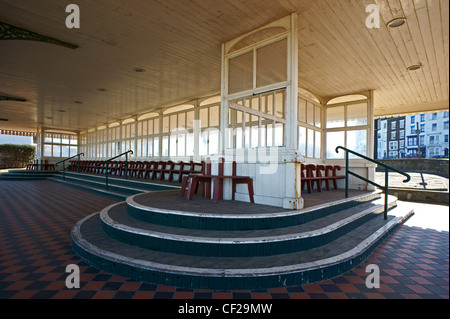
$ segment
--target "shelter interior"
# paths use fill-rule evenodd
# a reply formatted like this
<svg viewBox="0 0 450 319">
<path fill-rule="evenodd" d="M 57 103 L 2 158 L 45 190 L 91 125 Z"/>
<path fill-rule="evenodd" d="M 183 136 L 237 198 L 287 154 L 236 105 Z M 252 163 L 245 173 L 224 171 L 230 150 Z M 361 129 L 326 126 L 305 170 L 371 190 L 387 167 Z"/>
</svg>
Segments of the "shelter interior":
<svg viewBox="0 0 450 319">
<path fill-rule="evenodd" d="M 38 158 L 53 161 L 83 153 L 85 159 L 109 159 L 132 149 L 131 160 L 201 161 L 208 157 L 215 163 L 223 156 L 226 163 L 238 162 L 238 174 L 253 177 L 255 188 L 255 202 L 287 208 L 303 208 L 300 165 L 307 163 L 345 166 L 344 153 L 335 151 L 338 145 L 373 159 L 374 121 L 376 117 L 448 109 L 448 1 L 379 0 L 370 11 L 368 1 L 327 1 L 323 0 L 227 1 L 198 0 L 189 2 L 169 1 L 123 2 L 117 0 L 105 2 L 78 1 L 81 27 L 71 29 L 64 25 L 66 1 L 49 0 L 39 10 L 35 1 L 0 1 L 0 50 L 1 109 L 1 129 L 37 133 Z M 72 49 L 41 40 L 8 36 L 7 30 L 15 27 L 77 44 L 77 48 Z M 375 165 L 350 155 L 350 166 L 364 177 L 374 180 Z M 372 189 L 366 182 L 350 178 L 350 189 Z M 238 185 L 236 199 L 248 201 L 247 187 Z M 231 199 L 231 184 L 225 184 L 224 199 Z M 403 24 L 392 28 L 388 22 L 404 18 Z M 407 69 L 414 65 L 420 65 L 416 70 Z M 225 164 L 225 170 L 230 171 L 232 166 Z"/>
</svg>

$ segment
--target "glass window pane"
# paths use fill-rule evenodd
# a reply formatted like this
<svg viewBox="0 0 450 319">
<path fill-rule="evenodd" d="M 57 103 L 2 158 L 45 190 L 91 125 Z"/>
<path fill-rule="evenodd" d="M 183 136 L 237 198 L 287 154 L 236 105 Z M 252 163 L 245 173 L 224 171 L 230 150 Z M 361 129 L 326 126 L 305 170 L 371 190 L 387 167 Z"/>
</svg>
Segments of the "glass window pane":
<svg viewBox="0 0 450 319">
<path fill-rule="evenodd" d="M 70 155 L 68 156 L 74 156 L 78 154 L 78 148 L 75 146 L 70 146 L 70 150 L 68 151 L 70 151 Z"/>
<path fill-rule="evenodd" d="M 170 137 L 170 151 L 169 155 L 172 156 L 177 156 L 177 135 L 173 134 Z"/>
<path fill-rule="evenodd" d="M 348 131 L 347 134 L 347 148 L 354 151 L 358 153 L 366 156 L 367 142 L 366 138 L 367 136 L 367 130 L 357 130 L 355 131 Z M 352 154 L 349 154 L 349 158 L 358 158 L 358 157 Z"/>
<path fill-rule="evenodd" d="M 269 147 L 273 146 L 273 124 L 267 124 L 267 147 Z"/>
<path fill-rule="evenodd" d="M 193 156 L 194 154 L 194 135 L 193 133 L 189 133 L 188 135 L 187 133 L 186 144 L 186 156 Z"/>
<path fill-rule="evenodd" d="M 148 134 L 148 122 L 150 121 L 143 121 L 142 124 L 142 136 L 147 136 Z"/>
<path fill-rule="evenodd" d="M 171 115 L 170 118 L 170 132 L 172 132 L 176 131 L 177 127 L 177 115 Z"/>
<path fill-rule="evenodd" d="M 321 132 L 317 131 L 315 131 L 315 158 L 321 158 Z"/>
<path fill-rule="evenodd" d="M 138 122 L 137 126 L 138 124 L 138 129 L 137 136 L 142 136 L 142 122 Z"/>
<path fill-rule="evenodd" d="M 164 136 L 163 138 L 162 145 L 162 156 L 168 156 L 169 154 L 169 138 L 168 136 Z"/>
<path fill-rule="evenodd" d="M 60 144 L 61 142 L 61 135 L 59 134 L 53 134 L 53 143 Z"/>
<path fill-rule="evenodd" d="M 262 127 L 259 128 L 260 140 L 260 146 L 262 147 L 266 147 L 266 128 L 263 124 Z"/>
<path fill-rule="evenodd" d="M 266 99 L 267 104 L 266 109 L 267 114 L 274 115 L 274 94 L 270 94 L 268 95 L 267 96 L 267 101 Z"/>
<path fill-rule="evenodd" d="M 315 106 L 315 126 L 320 128 L 321 126 L 321 107 L 317 106 Z"/>
<path fill-rule="evenodd" d="M 274 146 L 283 146 L 284 142 L 284 125 L 280 123 L 276 123 L 275 126 L 275 137 Z"/>
<path fill-rule="evenodd" d="M 181 113 L 179 114 L 178 115 L 178 129 L 181 130 L 185 130 L 186 128 L 186 113 Z"/>
<path fill-rule="evenodd" d="M 298 103 L 298 121 L 305 123 L 306 123 L 306 100 L 299 98 Z"/>
<path fill-rule="evenodd" d="M 236 149 L 241 149 L 243 148 L 242 137 L 242 129 L 243 128 L 240 127 L 236 128 Z"/>
<path fill-rule="evenodd" d="M 347 105 L 347 126 L 354 126 L 367 125 L 367 103 L 362 103 L 360 104 Z"/>
<path fill-rule="evenodd" d="M 44 136 L 44 143 L 52 143 L 52 134 L 48 133 L 47 132 Z"/>
<path fill-rule="evenodd" d="M 250 142 L 250 129 L 249 127 L 245 127 L 244 130 L 244 148 L 249 148 Z"/>
<path fill-rule="evenodd" d="M 284 118 L 284 90 L 283 92 L 279 92 L 275 93 L 275 116 L 277 117 Z"/>
<path fill-rule="evenodd" d="M 201 128 L 207 128 L 208 126 L 208 108 L 202 108 L 204 109 L 200 109 L 199 114 L 199 118 L 201 122 L 200 125 Z"/>
<path fill-rule="evenodd" d="M 147 157 L 148 155 L 148 151 L 147 144 L 148 146 L 147 142 L 148 144 L 147 138 L 143 138 L 145 139 L 142 139 L 142 157 Z"/>
<path fill-rule="evenodd" d="M 344 106 L 340 106 L 338 107 L 333 107 L 327 108 L 326 113 L 327 120 L 326 123 L 326 127 L 329 128 L 333 128 L 344 127 Z"/>
<path fill-rule="evenodd" d="M 168 133 L 169 131 L 169 118 L 170 117 L 166 116 L 164 118 L 163 116 L 163 121 L 162 125 L 163 127 L 162 132 L 164 133 Z"/>
<path fill-rule="evenodd" d="M 210 127 L 215 126 L 219 126 L 219 106 L 209 107 L 209 125 Z"/>
<path fill-rule="evenodd" d="M 154 156 L 153 151 L 153 138 L 148 138 L 147 142 L 148 144 L 148 148 L 147 153 L 149 157 L 150 157 Z"/>
<path fill-rule="evenodd" d="M 62 152 L 61 156 L 63 157 L 67 157 L 71 156 L 69 154 L 69 146 L 63 145 L 62 148 Z"/>
<path fill-rule="evenodd" d="M 51 157 L 52 155 L 52 146 L 48 144 L 44 144 L 44 157 Z"/>
<path fill-rule="evenodd" d="M 344 158 L 344 153 L 345 152 L 341 151 L 337 154 L 335 150 L 337 146 L 344 146 L 345 144 L 345 132 L 341 131 L 337 132 L 328 132 L 326 135 L 326 157 L 329 159 L 340 159 Z"/>
<path fill-rule="evenodd" d="M 229 94 L 243 91 L 248 90 L 253 88 L 253 51 L 252 51 L 236 57 L 229 60 Z"/>
<path fill-rule="evenodd" d="M 314 130 L 308 129 L 307 132 L 307 152 L 306 157 L 310 158 L 314 158 Z"/>
<path fill-rule="evenodd" d="M 219 150 L 219 131 L 216 129 L 214 129 L 209 131 L 209 154 L 217 154 Z"/>
<path fill-rule="evenodd" d="M 257 49 L 256 83 L 257 87 L 259 87 L 288 80 L 287 79 L 287 39 L 284 39 L 268 45 L 261 48 Z"/>
<path fill-rule="evenodd" d="M 259 130 L 258 125 L 257 127 L 256 125 L 251 127 L 251 148 L 255 148 L 258 147 L 258 142 L 259 138 L 258 134 Z"/>
<path fill-rule="evenodd" d="M 56 157 L 61 157 L 61 146 L 59 145 L 53 145 L 53 155 L 51 156 Z"/>
<path fill-rule="evenodd" d="M 314 104 L 307 102 L 307 123 L 311 125 L 314 125 Z"/>
<path fill-rule="evenodd" d="M 178 156 L 185 156 L 185 149 L 186 145 L 185 144 L 185 134 L 179 134 L 178 137 Z"/>
<path fill-rule="evenodd" d="M 199 136 L 199 155 L 203 156 L 208 154 L 207 146 L 208 142 L 208 131 L 204 131 L 206 132 L 202 132 Z"/>
<path fill-rule="evenodd" d="M 78 137 L 76 136 L 71 136 L 70 139 L 70 144 L 73 145 L 77 145 L 78 143 Z"/>
<path fill-rule="evenodd" d="M 192 111 L 188 112 L 187 113 L 187 120 L 186 127 L 188 130 L 193 129 L 194 116 L 194 112 Z"/>
<path fill-rule="evenodd" d="M 156 156 L 160 156 L 159 146 L 160 144 L 160 138 L 158 137 L 156 137 L 152 140 L 154 140 L 153 145 L 153 156 L 158 157 Z"/>
<path fill-rule="evenodd" d="M 306 128 L 301 126 L 299 126 L 298 129 L 298 148 L 300 155 L 306 156 L 305 147 L 306 149 Z"/>
<path fill-rule="evenodd" d="M 69 144 L 69 136 L 67 135 L 62 135 L 62 139 L 61 143 L 64 144 Z"/>
<path fill-rule="evenodd" d="M 136 156 L 138 157 L 142 157 L 142 139 L 138 139 L 137 144 Z"/>
</svg>

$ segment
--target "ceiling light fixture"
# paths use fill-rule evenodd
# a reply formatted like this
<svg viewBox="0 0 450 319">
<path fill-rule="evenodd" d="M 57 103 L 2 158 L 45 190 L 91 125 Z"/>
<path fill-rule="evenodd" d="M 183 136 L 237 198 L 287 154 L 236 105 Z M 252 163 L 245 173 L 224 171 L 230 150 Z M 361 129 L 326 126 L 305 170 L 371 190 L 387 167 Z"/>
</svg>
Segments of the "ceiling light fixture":
<svg viewBox="0 0 450 319">
<path fill-rule="evenodd" d="M 142 73 L 140 72 L 145 72 L 145 69 L 144 69 L 140 67 L 136 67 L 132 69 L 136 72 Z"/>
<path fill-rule="evenodd" d="M 0 121 L 8 121 L 8 119 L 4 118 L 0 118 Z"/>
<path fill-rule="evenodd" d="M 412 71 L 414 71 L 422 68 L 422 65 L 419 61 L 419 63 L 412 65 L 408 67 L 407 66 L 407 70 Z"/>
<path fill-rule="evenodd" d="M 396 28 L 401 26 L 406 22 L 406 18 L 404 17 L 398 17 L 393 19 L 388 22 L 387 23 L 386 25 L 391 28 Z"/>
</svg>

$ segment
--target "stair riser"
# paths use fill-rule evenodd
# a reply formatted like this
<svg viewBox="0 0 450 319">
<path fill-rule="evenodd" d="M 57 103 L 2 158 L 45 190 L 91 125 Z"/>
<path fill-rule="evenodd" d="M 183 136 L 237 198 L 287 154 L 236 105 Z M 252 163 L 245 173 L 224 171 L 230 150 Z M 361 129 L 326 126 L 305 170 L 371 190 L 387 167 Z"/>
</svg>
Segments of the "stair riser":
<svg viewBox="0 0 450 319">
<path fill-rule="evenodd" d="M 108 184 L 108 189 L 106 189 L 105 179 L 101 182 L 96 181 L 77 178 L 73 178 L 67 175 L 65 181 L 69 182 L 73 182 L 85 185 L 89 187 L 107 190 L 111 191 L 115 191 L 130 195 L 138 194 L 142 192 L 134 189 L 130 189 L 124 186 L 120 186 L 116 185 Z"/>
<path fill-rule="evenodd" d="M 91 187 L 87 185 L 71 183 L 68 181 L 66 182 L 61 179 L 57 179 L 52 178 L 51 180 L 56 182 L 65 183 L 65 184 L 78 189 L 86 190 L 105 195 L 112 197 L 120 201 L 124 201 L 129 195 L 125 194 L 123 195 L 109 192 L 105 191 L 107 190 L 102 188 L 100 189 Z"/>
<path fill-rule="evenodd" d="M 152 191 L 162 190 L 166 190 L 169 188 L 162 185 L 153 184 L 149 182 L 138 182 L 130 180 L 126 180 L 118 179 L 110 176 L 109 181 L 109 185 L 114 185 L 132 188 L 134 188 Z M 98 182 L 104 184 L 106 179 L 105 175 L 99 175 L 99 176 L 83 174 L 77 174 L 66 172 L 66 179 L 71 177 L 78 178 L 89 181 Z M 58 176 L 62 178 L 62 173 Z"/>
<path fill-rule="evenodd" d="M 134 264 L 130 261 L 129 263 L 117 260 L 93 253 L 73 240 L 72 245 L 74 252 L 82 259 L 89 264 L 110 273 L 129 278 L 133 280 L 183 288 L 194 289 L 228 290 L 245 289 L 265 289 L 277 287 L 283 287 L 296 286 L 309 283 L 333 278 L 342 274 L 352 269 L 357 266 L 366 259 L 379 243 L 383 241 L 397 227 L 395 226 L 386 231 L 377 241 L 373 243 L 365 250 L 360 253 L 345 260 L 339 261 L 333 264 L 316 268 L 279 274 L 265 275 L 255 275 L 251 273 L 251 268 L 248 275 L 230 276 L 225 275 L 219 276 L 195 275 L 187 273 L 176 273 L 142 267 Z"/>
<path fill-rule="evenodd" d="M 269 256 L 297 252 L 314 248 L 330 243 L 345 234 L 360 226 L 373 217 L 383 218 L 379 215 L 383 212 L 383 208 L 379 208 L 371 212 L 369 212 L 337 228 L 331 229 L 327 229 L 322 232 L 299 238 L 295 238 L 297 234 L 292 234 L 292 238 L 288 238 L 281 240 L 275 240 L 265 239 L 249 241 L 245 239 L 242 239 L 229 243 L 220 242 L 216 239 L 199 239 L 193 238 L 192 240 L 180 238 L 176 239 L 167 237 L 156 236 L 152 236 L 148 234 L 136 233 L 129 229 L 122 229 L 115 225 L 111 225 L 102 219 L 102 226 L 105 233 L 116 240 L 147 249 L 164 252 L 196 256 L 223 257 L 240 257 Z"/>
<path fill-rule="evenodd" d="M 245 214 L 238 218 L 234 217 L 219 217 L 212 215 L 194 215 L 180 214 L 176 212 L 161 212 L 142 209 L 134 206 L 128 205 L 127 210 L 128 214 L 134 218 L 146 222 L 159 225 L 192 229 L 233 231 L 246 230 L 265 230 L 286 227 L 303 224 L 319 218 L 325 217 L 338 211 L 350 208 L 377 198 L 379 198 L 379 193 L 359 201 L 351 201 L 338 204 L 307 212 L 287 214 L 280 216 L 267 215 L 267 217 L 262 215 L 245 218 Z"/>
</svg>

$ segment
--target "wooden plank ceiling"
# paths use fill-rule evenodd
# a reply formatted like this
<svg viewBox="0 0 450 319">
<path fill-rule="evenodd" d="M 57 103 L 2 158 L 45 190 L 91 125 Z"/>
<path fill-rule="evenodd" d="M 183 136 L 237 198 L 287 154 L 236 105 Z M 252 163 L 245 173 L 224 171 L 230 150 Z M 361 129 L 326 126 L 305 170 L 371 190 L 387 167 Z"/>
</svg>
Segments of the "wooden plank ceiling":
<svg viewBox="0 0 450 319">
<path fill-rule="evenodd" d="M 313 92 L 323 100 L 345 94 L 374 89 L 376 99 L 375 115 L 383 115 L 448 109 L 449 83 L 449 0 L 443 0 L 229 0 L 77 0 L 81 15 L 81 29 L 69 29 L 65 27 L 66 6 L 74 1 L 60 0 L 0 0 L 0 20 L 45 35 L 78 45 L 75 50 L 40 42 L 11 40 L 0 41 L 0 95 L 25 98 L 28 102 L 0 101 L 0 117 L 9 120 L 0 122 L 0 128 L 29 131 L 35 131 L 39 126 L 77 131 L 149 111 L 164 106 L 220 92 L 221 44 L 238 36 L 294 12 L 299 13 L 299 85 Z M 380 7 L 381 25 L 380 29 L 368 29 L 365 24 L 368 14 L 365 9 L 372 2 Z M 407 24 L 395 29 L 386 28 L 386 22 L 401 15 L 407 18 Z M 423 69 L 411 72 L 406 67 L 421 62 Z M 144 68 L 146 72 L 134 72 L 136 67 Z"/>
</svg>

